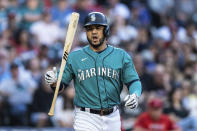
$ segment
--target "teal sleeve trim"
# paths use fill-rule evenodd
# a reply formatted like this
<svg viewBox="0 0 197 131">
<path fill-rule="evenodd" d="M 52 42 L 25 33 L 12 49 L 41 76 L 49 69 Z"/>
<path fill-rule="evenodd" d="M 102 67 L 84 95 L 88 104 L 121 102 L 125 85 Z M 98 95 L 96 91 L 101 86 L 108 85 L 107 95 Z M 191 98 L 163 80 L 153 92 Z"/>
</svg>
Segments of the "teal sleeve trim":
<svg viewBox="0 0 197 131">
<path fill-rule="evenodd" d="M 130 95 L 131 94 L 136 93 L 138 97 L 141 96 L 142 90 L 141 82 L 138 80 L 139 81 L 134 81 L 131 85 L 130 83 L 129 90 Z"/>
</svg>

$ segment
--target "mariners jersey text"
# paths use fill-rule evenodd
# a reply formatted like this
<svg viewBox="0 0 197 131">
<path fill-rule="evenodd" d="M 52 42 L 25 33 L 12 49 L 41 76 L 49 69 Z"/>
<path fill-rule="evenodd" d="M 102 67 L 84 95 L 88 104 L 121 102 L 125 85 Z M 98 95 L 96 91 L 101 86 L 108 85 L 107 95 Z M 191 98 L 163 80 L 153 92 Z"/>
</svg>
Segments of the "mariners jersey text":
<svg viewBox="0 0 197 131">
<path fill-rule="evenodd" d="M 92 77 L 101 76 L 108 77 L 113 79 L 118 80 L 119 76 L 119 71 L 116 70 L 111 68 L 103 67 L 97 67 L 97 70 L 96 68 L 92 68 L 84 70 L 79 69 L 78 72 L 78 76 L 77 74 L 79 81 L 80 82 L 87 79 Z"/>
</svg>

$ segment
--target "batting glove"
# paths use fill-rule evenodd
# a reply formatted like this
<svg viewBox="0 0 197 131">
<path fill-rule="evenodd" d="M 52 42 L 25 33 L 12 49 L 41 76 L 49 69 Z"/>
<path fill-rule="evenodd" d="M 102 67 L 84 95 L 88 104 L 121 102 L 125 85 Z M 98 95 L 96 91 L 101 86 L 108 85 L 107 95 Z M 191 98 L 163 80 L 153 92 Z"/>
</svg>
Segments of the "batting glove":
<svg viewBox="0 0 197 131">
<path fill-rule="evenodd" d="M 45 80 L 46 84 L 50 85 L 56 83 L 57 79 L 57 71 L 56 67 L 53 67 L 53 70 L 50 70 L 46 72 L 45 76 Z"/>
<path fill-rule="evenodd" d="M 125 102 L 125 106 L 131 108 L 129 109 L 133 109 L 137 108 L 138 104 L 138 96 L 134 93 L 135 94 L 127 95 L 124 100 Z"/>
</svg>

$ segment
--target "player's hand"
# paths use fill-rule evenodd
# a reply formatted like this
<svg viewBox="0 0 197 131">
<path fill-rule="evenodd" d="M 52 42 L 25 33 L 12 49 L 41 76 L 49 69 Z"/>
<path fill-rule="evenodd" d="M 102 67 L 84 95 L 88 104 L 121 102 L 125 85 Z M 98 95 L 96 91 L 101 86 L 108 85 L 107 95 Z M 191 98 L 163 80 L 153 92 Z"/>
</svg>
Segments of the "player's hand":
<svg viewBox="0 0 197 131">
<path fill-rule="evenodd" d="M 57 71 L 56 67 L 53 67 L 53 70 L 50 70 L 46 72 L 45 76 L 45 80 L 46 84 L 51 85 L 55 83 L 56 83 L 57 79 Z"/>
<path fill-rule="evenodd" d="M 124 100 L 125 102 L 125 106 L 131 108 L 129 109 L 133 109 L 137 108 L 138 104 L 138 96 L 134 93 L 135 94 L 127 95 Z"/>
</svg>

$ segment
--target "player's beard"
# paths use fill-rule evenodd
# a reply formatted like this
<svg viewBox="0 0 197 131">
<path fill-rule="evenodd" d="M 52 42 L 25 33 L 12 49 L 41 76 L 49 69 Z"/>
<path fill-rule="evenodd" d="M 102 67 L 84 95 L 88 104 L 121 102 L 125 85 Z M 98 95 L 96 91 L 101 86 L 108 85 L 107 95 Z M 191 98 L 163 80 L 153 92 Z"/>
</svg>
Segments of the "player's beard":
<svg viewBox="0 0 197 131">
<path fill-rule="evenodd" d="M 105 38 L 106 37 L 101 37 L 103 38 L 99 40 L 100 43 L 96 45 L 92 43 L 90 39 L 87 37 L 87 39 L 89 43 L 92 47 L 96 49 L 100 47 L 102 45 L 103 45 Z"/>
</svg>

